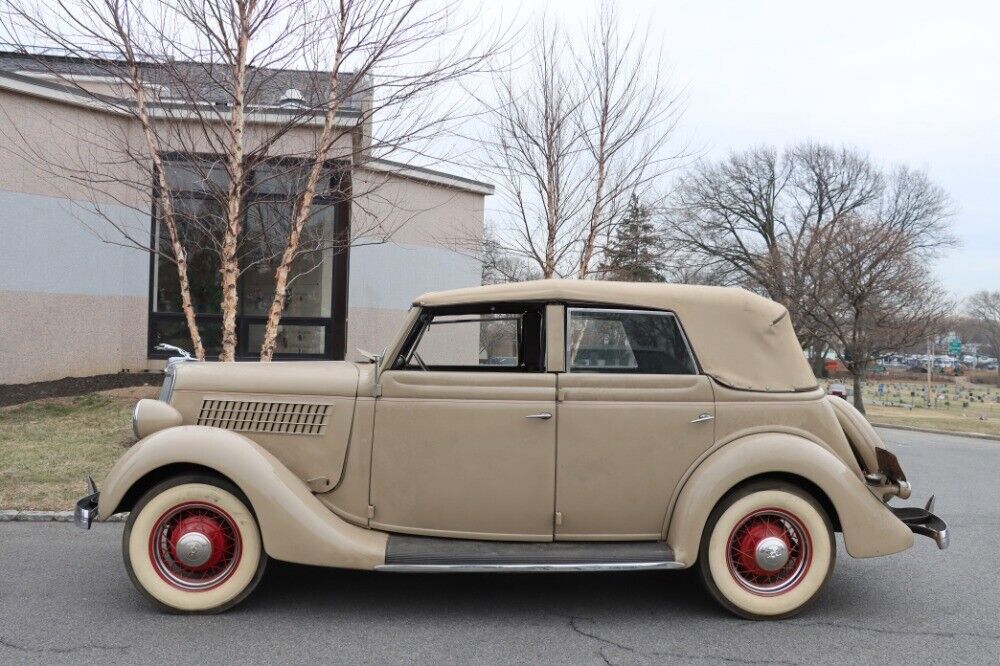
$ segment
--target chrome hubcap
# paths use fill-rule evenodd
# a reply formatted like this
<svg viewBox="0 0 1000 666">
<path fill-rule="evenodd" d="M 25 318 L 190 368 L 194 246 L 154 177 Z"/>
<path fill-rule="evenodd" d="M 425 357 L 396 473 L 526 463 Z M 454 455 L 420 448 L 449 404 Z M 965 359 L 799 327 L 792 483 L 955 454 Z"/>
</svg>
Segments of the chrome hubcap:
<svg viewBox="0 0 1000 666">
<path fill-rule="evenodd" d="M 211 541 L 203 534 L 199 532 L 189 532 L 178 539 L 176 546 L 176 551 L 178 559 L 184 564 L 190 567 L 197 567 L 206 563 L 211 557 L 213 551 Z"/>
<path fill-rule="evenodd" d="M 773 536 L 762 539 L 755 548 L 755 560 L 757 564 L 762 570 L 770 572 L 778 571 L 784 567 L 788 561 L 790 554 L 787 545 L 783 539 Z"/>
</svg>

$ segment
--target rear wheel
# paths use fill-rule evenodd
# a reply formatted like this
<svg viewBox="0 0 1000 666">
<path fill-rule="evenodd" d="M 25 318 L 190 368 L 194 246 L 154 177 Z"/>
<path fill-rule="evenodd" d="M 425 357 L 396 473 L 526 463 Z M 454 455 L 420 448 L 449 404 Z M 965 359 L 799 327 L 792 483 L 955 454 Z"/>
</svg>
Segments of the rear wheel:
<svg viewBox="0 0 1000 666">
<path fill-rule="evenodd" d="M 712 595 L 731 612 L 750 619 L 778 619 L 796 615 L 812 602 L 830 577 L 835 563 L 836 547 L 830 519 L 817 501 L 803 490 L 788 482 L 756 482 L 736 490 L 722 500 L 712 513 L 705 528 L 700 548 L 699 561 L 703 581 Z"/>
<path fill-rule="evenodd" d="M 267 559 L 256 520 L 245 497 L 233 484 L 212 476 L 199 474 L 174 477 L 154 486 L 139 501 L 130 514 L 123 534 L 123 555 L 130 578 L 139 590 L 154 603 L 173 612 L 210 613 L 222 611 L 234 605 L 249 595 L 262 577 Z"/>
</svg>

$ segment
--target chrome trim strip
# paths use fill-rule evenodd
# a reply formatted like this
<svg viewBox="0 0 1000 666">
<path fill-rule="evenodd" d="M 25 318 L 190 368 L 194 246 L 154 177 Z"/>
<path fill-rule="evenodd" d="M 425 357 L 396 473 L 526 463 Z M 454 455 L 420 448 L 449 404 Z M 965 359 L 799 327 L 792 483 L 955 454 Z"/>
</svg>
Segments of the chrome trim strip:
<svg viewBox="0 0 1000 666">
<path fill-rule="evenodd" d="M 428 573 L 493 572 L 504 573 L 539 572 L 567 572 L 614 571 L 674 570 L 686 568 L 683 563 L 671 561 L 649 561 L 651 562 L 601 563 L 522 563 L 498 564 L 384 564 L 375 566 L 375 571 L 382 571 L 404 573 Z"/>
</svg>

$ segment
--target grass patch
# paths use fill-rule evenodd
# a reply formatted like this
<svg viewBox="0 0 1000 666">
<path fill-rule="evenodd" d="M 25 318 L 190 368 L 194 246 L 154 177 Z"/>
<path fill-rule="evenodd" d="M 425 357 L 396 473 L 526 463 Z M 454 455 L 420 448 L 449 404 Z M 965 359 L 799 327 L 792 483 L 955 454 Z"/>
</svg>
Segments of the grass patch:
<svg viewBox="0 0 1000 666">
<path fill-rule="evenodd" d="M 134 440 L 131 430 L 131 410 L 138 397 L 148 397 L 145 393 L 155 393 L 155 389 L 122 389 L 67 398 L 53 398 L 0 409 L 0 508 L 51 510 L 70 510 L 78 498 L 85 494 L 85 476 L 90 473 L 99 483 L 117 459 Z"/>
<path fill-rule="evenodd" d="M 888 425 L 898 425 L 951 432 L 961 432 L 1000 435 L 1000 387 L 988 385 L 972 384 L 965 375 L 942 382 L 933 382 L 929 401 L 926 382 L 904 380 L 895 374 L 884 378 L 873 379 L 864 383 L 862 389 L 867 415 L 871 421 Z M 881 384 L 882 392 L 877 391 Z"/>
</svg>

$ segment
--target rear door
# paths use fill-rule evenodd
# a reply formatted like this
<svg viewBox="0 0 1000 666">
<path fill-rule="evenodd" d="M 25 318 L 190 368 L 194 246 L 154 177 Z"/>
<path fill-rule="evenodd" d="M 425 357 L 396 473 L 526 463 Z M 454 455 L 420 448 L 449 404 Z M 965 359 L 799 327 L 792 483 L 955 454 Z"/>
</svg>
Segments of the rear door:
<svg viewBox="0 0 1000 666">
<path fill-rule="evenodd" d="M 714 442 L 714 398 L 709 378 L 700 374 L 678 321 L 671 312 L 569 307 L 566 312 L 566 371 L 558 376 L 557 486 L 555 539 L 567 540 L 639 540 L 660 538 L 666 507 L 682 473 Z"/>
</svg>

